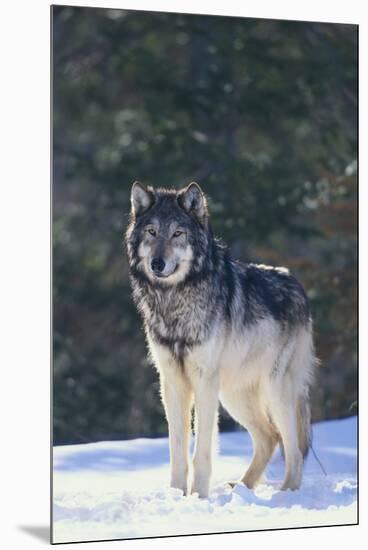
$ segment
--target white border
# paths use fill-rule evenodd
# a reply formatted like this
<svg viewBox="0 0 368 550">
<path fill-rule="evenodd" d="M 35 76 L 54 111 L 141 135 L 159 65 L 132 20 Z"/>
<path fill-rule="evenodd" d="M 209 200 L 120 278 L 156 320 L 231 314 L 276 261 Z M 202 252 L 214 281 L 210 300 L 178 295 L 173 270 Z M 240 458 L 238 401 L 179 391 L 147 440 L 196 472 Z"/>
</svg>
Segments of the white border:
<svg viewBox="0 0 368 550">
<path fill-rule="evenodd" d="M 1 241 L 1 353 L 0 366 L 2 375 L 0 400 L 2 425 L 1 438 L 1 501 L 3 505 L 1 542 L 5 549 L 11 546 L 30 549 L 44 547 L 45 543 L 21 530 L 18 526 L 47 526 L 49 518 L 49 306 L 50 298 L 49 251 L 49 2 L 42 0 L 18 0 L 2 4 L 1 23 L 1 132 L 2 136 L 0 237 Z M 360 149 L 363 153 L 360 159 L 360 282 L 361 335 L 368 335 L 367 319 L 362 308 L 367 298 L 367 261 L 363 248 L 367 240 L 367 186 L 362 183 L 368 180 L 366 155 L 367 146 L 367 54 L 368 20 L 364 12 L 364 2 L 353 0 L 347 2 L 311 0 L 307 2 L 259 0 L 251 4 L 232 0 L 217 6 L 208 0 L 179 0 L 89 1 L 59 2 L 68 5 L 94 6 L 226 15 L 353 23 L 360 25 Z M 97 543 L 99 548 L 112 548 L 120 545 L 126 548 L 185 547 L 189 545 L 231 545 L 235 548 L 265 544 L 272 546 L 282 544 L 284 548 L 334 547 L 334 550 L 347 547 L 361 547 L 360 538 L 367 539 L 367 465 L 366 403 L 360 398 L 360 473 L 361 479 L 360 526 L 221 535 L 201 537 Z M 360 389 L 367 388 L 367 346 L 361 338 Z M 64 545 L 65 549 L 76 545 Z"/>
<path fill-rule="evenodd" d="M 262 0 L 252 3 L 247 3 L 234 0 L 229 0 L 221 5 L 216 5 L 209 0 L 128 0 L 124 1 L 118 0 L 101 1 L 97 0 L 84 1 L 74 0 L 67 2 L 60 2 L 60 4 L 79 6 L 103 7 L 146 10 L 151 11 L 159 11 L 223 15 L 228 15 L 274 19 L 288 19 L 330 22 L 342 22 L 355 24 L 359 23 L 360 4 L 355 1 L 349 3 L 349 9 L 341 2 L 321 2 L 317 0 L 310 0 L 304 3 L 281 0 L 275 2 Z"/>
</svg>

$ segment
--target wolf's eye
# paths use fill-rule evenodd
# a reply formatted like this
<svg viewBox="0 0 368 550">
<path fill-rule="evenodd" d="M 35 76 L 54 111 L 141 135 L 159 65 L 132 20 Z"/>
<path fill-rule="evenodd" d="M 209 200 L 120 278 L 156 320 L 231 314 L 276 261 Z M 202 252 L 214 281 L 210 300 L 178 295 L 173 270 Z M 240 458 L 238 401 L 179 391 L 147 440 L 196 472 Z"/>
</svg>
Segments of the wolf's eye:
<svg viewBox="0 0 368 550">
<path fill-rule="evenodd" d="M 180 231 L 178 230 L 174 232 L 173 236 L 174 238 L 178 237 L 183 234 L 183 231 Z"/>
<path fill-rule="evenodd" d="M 154 229 L 150 228 L 149 230 L 148 228 L 148 233 L 153 236 L 156 236 L 156 231 Z"/>
</svg>

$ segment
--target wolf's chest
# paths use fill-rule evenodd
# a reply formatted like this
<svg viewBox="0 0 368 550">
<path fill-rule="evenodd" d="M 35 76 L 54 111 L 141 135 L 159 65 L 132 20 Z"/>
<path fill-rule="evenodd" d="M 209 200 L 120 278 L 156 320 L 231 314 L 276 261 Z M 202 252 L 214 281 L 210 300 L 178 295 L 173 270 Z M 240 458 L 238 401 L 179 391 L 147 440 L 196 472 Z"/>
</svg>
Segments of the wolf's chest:
<svg viewBox="0 0 368 550">
<path fill-rule="evenodd" d="M 179 362 L 183 362 L 193 348 L 202 344 L 208 338 L 209 328 L 205 310 L 197 308 L 193 301 L 189 302 L 184 299 L 184 296 L 178 297 L 167 295 L 164 299 L 152 301 L 146 304 L 145 313 L 145 322 L 150 334 L 155 341 L 169 349 L 174 358 Z"/>
<path fill-rule="evenodd" d="M 187 308 L 174 308 L 169 308 L 164 311 L 156 310 L 153 311 L 149 321 L 149 327 L 154 333 L 183 347 L 186 345 L 191 346 L 200 343 L 205 339 L 206 331 L 206 324 L 204 316 L 197 315 L 192 311 Z"/>
</svg>

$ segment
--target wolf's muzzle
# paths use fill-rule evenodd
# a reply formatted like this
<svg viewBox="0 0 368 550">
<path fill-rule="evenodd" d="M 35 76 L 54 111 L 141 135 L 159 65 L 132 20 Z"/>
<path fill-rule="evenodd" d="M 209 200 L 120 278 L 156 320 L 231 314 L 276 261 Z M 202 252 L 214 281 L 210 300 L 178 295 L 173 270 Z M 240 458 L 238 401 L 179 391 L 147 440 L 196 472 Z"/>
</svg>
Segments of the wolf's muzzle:
<svg viewBox="0 0 368 550">
<path fill-rule="evenodd" d="M 156 275 L 160 276 L 165 268 L 165 261 L 160 257 L 156 257 L 152 259 L 151 264 L 151 268 L 152 270 L 155 274 Z"/>
</svg>

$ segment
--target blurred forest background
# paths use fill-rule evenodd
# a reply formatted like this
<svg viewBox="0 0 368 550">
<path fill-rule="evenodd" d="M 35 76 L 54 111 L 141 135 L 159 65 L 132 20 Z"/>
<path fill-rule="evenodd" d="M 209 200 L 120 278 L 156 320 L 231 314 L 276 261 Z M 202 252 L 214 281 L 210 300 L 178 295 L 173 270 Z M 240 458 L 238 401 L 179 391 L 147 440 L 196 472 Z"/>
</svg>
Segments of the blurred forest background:
<svg viewBox="0 0 368 550">
<path fill-rule="evenodd" d="M 192 180 L 198 181 L 208 195 L 215 233 L 226 241 L 237 259 L 289 266 L 306 288 L 314 315 L 317 353 L 322 362 L 313 396 L 313 421 L 357 414 L 357 26 L 328 24 L 53 6 L 53 380 L 54 444 L 61 444 L 167 434 L 167 428 L 160 399 L 157 373 L 147 359 L 142 325 L 131 299 L 127 261 L 122 242 L 128 218 L 130 186 L 135 179 L 158 186 L 182 187 Z M 222 411 L 220 429 L 236 429 L 232 420 Z"/>
</svg>

